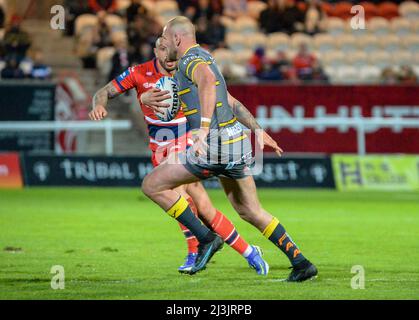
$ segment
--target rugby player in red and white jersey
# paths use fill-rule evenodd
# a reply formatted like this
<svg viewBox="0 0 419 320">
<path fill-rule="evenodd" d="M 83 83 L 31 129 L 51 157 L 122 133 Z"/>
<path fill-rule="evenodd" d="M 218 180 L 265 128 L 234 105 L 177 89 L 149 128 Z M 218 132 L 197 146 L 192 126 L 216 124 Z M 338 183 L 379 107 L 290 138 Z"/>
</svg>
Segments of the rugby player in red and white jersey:
<svg viewBox="0 0 419 320">
<path fill-rule="evenodd" d="M 154 87 L 155 83 L 163 76 L 172 76 L 177 67 L 176 62 L 166 62 L 166 49 L 158 39 L 154 50 L 155 58 L 150 61 L 129 68 L 118 77 L 96 92 L 93 99 L 93 107 L 88 116 L 93 120 L 101 120 L 107 116 L 107 106 L 108 100 L 113 98 L 128 90 L 135 88 L 148 130 L 150 139 L 149 146 L 152 152 L 152 164 L 157 166 L 167 158 L 170 153 L 182 151 L 193 144 L 190 138 L 189 126 L 184 114 L 181 110 L 173 121 L 167 122 L 161 121 L 147 104 L 164 107 L 168 105 L 161 102 L 168 98 L 167 91 L 162 91 Z M 260 248 L 249 244 L 240 236 L 229 219 L 213 206 L 205 190 L 199 181 L 185 186 L 178 187 L 177 191 L 185 197 L 193 211 L 217 234 L 230 246 L 245 258 L 249 264 L 258 274 L 265 275 L 269 272 L 269 265 L 263 260 Z M 184 264 L 178 268 L 179 272 L 188 273 L 194 265 L 198 250 L 199 242 L 186 227 L 179 223 L 186 239 L 188 246 L 188 254 Z M 252 115 L 241 103 L 231 106 L 236 112 L 238 120 L 248 125 L 250 120 L 256 122 Z M 264 144 L 271 146 L 278 152 L 279 146 L 265 133 Z"/>
</svg>

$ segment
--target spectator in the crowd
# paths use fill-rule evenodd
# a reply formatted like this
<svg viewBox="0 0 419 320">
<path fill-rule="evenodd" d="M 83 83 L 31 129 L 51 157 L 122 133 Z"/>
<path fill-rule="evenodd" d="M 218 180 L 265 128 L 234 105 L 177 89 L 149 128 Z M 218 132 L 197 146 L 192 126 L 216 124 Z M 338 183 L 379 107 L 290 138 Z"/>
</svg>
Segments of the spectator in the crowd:
<svg viewBox="0 0 419 320">
<path fill-rule="evenodd" d="M 46 64 L 45 64 L 43 52 L 40 50 L 36 50 L 33 56 L 33 64 L 31 72 L 30 77 L 34 79 L 40 79 L 44 80 L 47 79 L 51 79 L 52 75 L 52 72 L 51 67 Z"/>
<path fill-rule="evenodd" d="M 148 12 L 145 6 L 140 3 L 143 1 L 139 0 L 131 0 L 131 2 L 130 6 L 128 6 L 126 10 L 126 14 L 127 22 L 129 23 L 134 22 L 135 18 L 139 16 L 147 16 Z"/>
<path fill-rule="evenodd" d="M 93 31 L 93 45 L 97 48 L 101 48 L 113 45 L 111 37 L 111 29 L 107 24 L 105 19 L 106 15 L 106 12 L 102 11 L 101 11 L 97 13 L 98 19 L 98 23 L 95 27 Z"/>
<path fill-rule="evenodd" d="M 275 57 L 269 61 L 269 69 L 264 72 L 260 78 L 267 80 L 287 80 L 293 78 L 295 73 L 293 68 L 289 60 L 288 60 L 284 51 L 278 50 Z"/>
<path fill-rule="evenodd" d="M 280 18 L 280 13 L 278 4 L 277 0 L 268 0 L 267 3 L 267 7 L 263 10 L 261 12 L 259 16 L 259 26 L 263 32 L 267 33 L 271 33 L 279 31 L 281 29 Z"/>
<path fill-rule="evenodd" d="M 177 0 L 178 6 L 181 13 L 183 15 L 190 19 L 195 24 L 200 17 L 204 17 L 208 20 L 210 20 L 214 14 L 222 14 L 223 10 L 223 0 Z"/>
<path fill-rule="evenodd" d="M 209 46 L 209 45 L 211 41 L 208 35 L 208 26 L 207 21 L 205 17 L 201 17 L 197 20 L 196 25 L 196 40 L 198 44 L 205 46 Z"/>
<path fill-rule="evenodd" d="M 254 76 L 259 77 L 264 71 L 266 66 L 267 67 L 268 66 L 267 59 L 265 55 L 265 50 L 263 47 L 259 47 L 257 48 L 256 48 L 253 55 L 250 59 L 249 64 L 248 62 L 249 73 Z"/>
<path fill-rule="evenodd" d="M 3 8 L 0 4 L 0 29 L 4 27 L 5 17 L 5 13 Z"/>
<path fill-rule="evenodd" d="M 280 12 L 279 20 L 281 24 L 281 31 L 286 33 L 291 34 L 298 31 L 303 31 L 304 27 L 303 22 L 304 24 L 304 14 L 296 5 L 294 0 L 278 0 Z"/>
<path fill-rule="evenodd" d="M 140 64 L 146 61 L 143 56 L 142 51 L 141 44 L 140 46 L 134 47 L 129 47 L 129 53 L 131 64 L 131 65 L 135 65 Z M 143 44 L 148 46 L 148 43 Z"/>
<path fill-rule="evenodd" d="M 88 3 L 89 7 L 93 13 L 97 13 L 101 11 L 104 11 L 111 14 L 115 13 L 117 10 L 117 1 L 115 0 L 88 0 Z"/>
<path fill-rule="evenodd" d="M 222 0 L 210 0 L 210 5 L 212 9 L 214 15 L 215 14 L 221 15 L 223 14 L 224 6 L 224 1 Z"/>
<path fill-rule="evenodd" d="M 96 68 L 96 54 L 99 48 L 101 48 L 109 46 L 113 46 L 111 31 L 105 20 L 106 13 L 102 11 L 98 13 L 98 23 L 91 32 L 85 32 L 81 34 L 78 40 L 76 48 L 76 53 L 81 59 L 83 63 L 83 67 L 86 68 L 92 69 Z"/>
<path fill-rule="evenodd" d="M 382 70 L 380 78 L 380 82 L 383 84 L 395 84 L 398 82 L 397 75 L 391 67 L 387 67 Z"/>
<path fill-rule="evenodd" d="M 199 18 L 204 17 L 207 21 L 211 20 L 213 15 L 216 14 L 221 14 L 222 12 L 222 7 L 223 9 L 222 2 L 219 0 L 198 0 L 194 6 L 194 10 L 192 10 L 193 14 L 191 21 L 195 23 L 197 22 Z"/>
<path fill-rule="evenodd" d="M 22 19 L 18 16 L 14 15 L 11 19 L 10 25 L 6 29 L 3 41 L 4 43 L 5 56 L 15 56 L 18 65 L 22 59 L 26 56 L 27 51 L 31 45 L 31 41 L 29 36 L 27 32 L 23 31 L 21 27 L 21 23 Z"/>
<path fill-rule="evenodd" d="M 416 84 L 418 81 L 417 77 L 414 71 L 411 66 L 406 65 L 402 65 L 404 66 L 401 66 L 398 76 L 399 83 L 404 84 Z"/>
<path fill-rule="evenodd" d="M 150 17 L 148 19 L 149 28 L 148 43 L 150 44 L 151 48 L 154 48 L 155 43 L 160 36 L 161 36 L 163 29 L 159 22 L 155 19 Z"/>
<path fill-rule="evenodd" d="M 313 68 L 312 75 L 310 80 L 314 82 L 321 82 L 325 83 L 329 82 L 329 78 L 322 67 L 318 60 L 315 60 L 314 64 L 313 62 Z"/>
<path fill-rule="evenodd" d="M 15 56 L 9 56 L 6 60 L 6 65 L 1 72 L 1 78 L 4 79 L 21 79 L 25 78 L 25 76 L 24 72 L 20 69 L 18 61 Z"/>
<path fill-rule="evenodd" d="M 202 20 L 201 18 L 205 18 L 203 19 L 208 20 L 212 14 L 212 11 L 210 5 L 210 1 L 208 0 L 197 0 L 196 4 L 194 6 L 194 13 L 192 18 L 192 22 L 196 24 L 199 20 L 203 21 Z"/>
<path fill-rule="evenodd" d="M 77 17 L 83 14 L 91 13 L 90 7 L 89 6 L 87 2 L 82 0 L 65 0 L 64 3 L 64 7 L 66 10 L 65 18 L 66 20 L 65 25 L 65 29 L 64 31 L 65 35 L 70 36 L 74 35 L 74 31 L 75 21 Z"/>
<path fill-rule="evenodd" d="M 247 1 L 245 0 L 224 0 L 223 5 L 223 15 L 224 15 L 233 19 L 235 19 L 239 17 L 247 14 Z"/>
<path fill-rule="evenodd" d="M 321 0 L 309 0 L 307 10 L 305 11 L 305 15 L 304 22 L 305 32 L 311 35 L 323 31 L 326 17 L 326 13 L 324 11 L 321 6 Z"/>
<path fill-rule="evenodd" d="M 176 0 L 176 1 L 178 5 L 179 10 L 182 15 L 184 15 L 188 8 L 193 7 L 196 0 Z"/>
<path fill-rule="evenodd" d="M 128 48 L 127 44 L 125 40 L 118 40 L 115 44 L 115 48 L 116 50 L 112 58 L 112 68 L 109 75 L 109 81 L 110 81 L 116 77 L 129 67 L 131 64 L 130 57 L 128 52 Z"/>
<path fill-rule="evenodd" d="M 134 65 L 143 63 L 153 58 L 153 50 L 152 46 L 148 43 L 142 43 L 131 55 L 130 53 L 131 61 L 131 65 Z"/>
<path fill-rule="evenodd" d="M 5 56 L 5 50 L 3 44 L 2 40 L 1 42 L 0 40 L 0 61 L 3 60 L 4 60 Z"/>
<path fill-rule="evenodd" d="M 80 36 L 77 41 L 75 51 L 76 51 L 76 55 L 81 59 L 83 64 L 83 68 L 87 68 L 92 69 L 96 68 L 96 55 L 97 49 L 98 48 L 93 45 L 93 32 L 85 32 L 80 35 Z"/>
<path fill-rule="evenodd" d="M 128 40 L 131 47 L 139 47 L 140 43 L 147 42 L 150 32 L 150 26 L 145 17 L 139 15 L 135 17 L 133 22 L 128 26 L 127 30 Z"/>
<path fill-rule="evenodd" d="M 162 28 L 160 24 L 154 19 L 150 17 L 138 15 L 130 25 L 128 26 L 127 31 L 128 39 L 131 52 L 137 51 L 142 43 L 147 43 L 153 46 L 155 42 L 162 32 Z"/>
<path fill-rule="evenodd" d="M 226 30 L 225 26 L 221 23 L 220 15 L 218 14 L 214 14 L 211 19 L 208 28 L 208 33 L 209 43 L 212 49 L 224 47 L 226 46 L 225 41 Z"/>
<path fill-rule="evenodd" d="M 293 65 L 296 71 L 297 76 L 301 80 L 311 80 L 313 76 L 313 70 L 316 65 L 316 57 L 308 51 L 307 45 L 304 43 L 299 44 L 299 49 L 293 60 Z"/>
<path fill-rule="evenodd" d="M 193 21 L 194 18 L 196 13 L 196 9 L 198 5 L 198 0 L 177 0 L 178 6 L 179 9 L 182 15 Z"/>
</svg>

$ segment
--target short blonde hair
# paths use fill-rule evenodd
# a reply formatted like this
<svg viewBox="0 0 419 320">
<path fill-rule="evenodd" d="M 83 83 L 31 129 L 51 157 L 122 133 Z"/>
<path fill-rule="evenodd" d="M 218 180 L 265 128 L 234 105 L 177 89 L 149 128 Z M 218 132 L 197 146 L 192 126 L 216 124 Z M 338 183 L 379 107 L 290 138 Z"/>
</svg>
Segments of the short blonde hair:
<svg viewBox="0 0 419 320">
<path fill-rule="evenodd" d="M 195 28 L 192 22 L 187 18 L 183 16 L 177 16 L 168 21 L 166 25 L 166 28 L 170 28 L 174 33 L 178 32 L 184 34 L 182 35 L 190 36 L 194 38 L 195 38 Z"/>
</svg>

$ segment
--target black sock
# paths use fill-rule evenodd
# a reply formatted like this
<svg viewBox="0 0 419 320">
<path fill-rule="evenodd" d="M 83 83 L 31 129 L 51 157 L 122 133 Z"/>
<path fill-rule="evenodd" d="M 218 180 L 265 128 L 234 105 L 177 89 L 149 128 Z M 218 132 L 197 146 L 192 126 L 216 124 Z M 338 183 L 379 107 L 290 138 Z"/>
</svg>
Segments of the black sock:
<svg viewBox="0 0 419 320">
<path fill-rule="evenodd" d="M 207 243 L 214 240 L 215 236 L 213 232 L 202 223 L 194 214 L 189 206 L 188 202 L 184 197 L 180 196 L 178 200 L 170 209 L 166 211 L 169 215 L 177 220 L 190 230 L 200 243 Z"/>
<path fill-rule="evenodd" d="M 301 262 L 307 260 L 302 254 L 297 246 L 292 240 L 286 232 L 283 226 L 279 223 L 278 219 L 274 218 L 270 224 L 264 229 L 263 235 L 266 237 L 278 247 L 280 248 L 282 252 L 286 254 L 293 267 Z"/>
</svg>

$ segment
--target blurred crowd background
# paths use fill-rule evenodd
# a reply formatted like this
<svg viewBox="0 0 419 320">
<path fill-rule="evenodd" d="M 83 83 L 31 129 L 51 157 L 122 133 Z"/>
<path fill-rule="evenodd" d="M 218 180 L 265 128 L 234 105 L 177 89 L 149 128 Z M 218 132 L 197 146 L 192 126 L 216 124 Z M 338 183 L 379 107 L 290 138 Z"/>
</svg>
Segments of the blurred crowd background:
<svg viewBox="0 0 419 320">
<path fill-rule="evenodd" d="M 66 25 L 60 37 L 70 39 L 71 47 L 70 54 L 54 53 L 58 56 L 51 58 L 55 49 L 48 51 L 47 42 L 61 42 L 58 38 L 51 39 L 46 32 L 42 37 L 30 23 L 25 25 L 25 14 L 18 14 L 10 1 L 0 0 L 0 61 L 1 79 L 21 79 L 25 78 L 50 79 L 54 74 L 54 62 L 61 60 L 79 59 L 83 69 L 97 71 L 99 85 L 115 77 L 129 66 L 147 61 L 153 57 L 153 46 L 165 23 L 175 15 L 184 15 L 190 18 L 196 26 L 198 42 L 212 52 L 227 79 L 236 82 L 279 81 L 289 83 L 300 83 L 315 82 L 336 84 L 356 83 L 408 84 L 417 83 L 419 72 L 419 5 L 417 1 L 372 1 L 268 0 L 264 1 L 228 0 L 87 0 L 65 0 L 61 2 L 66 11 Z M 354 29 L 351 25 L 352 14 L 350 9 L 358 3 L 365 9 L 365 29 Z"/>
</svg>

